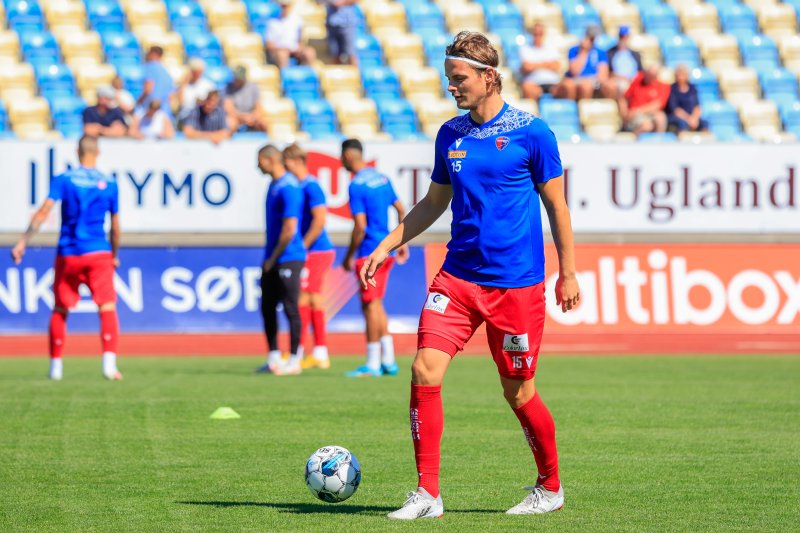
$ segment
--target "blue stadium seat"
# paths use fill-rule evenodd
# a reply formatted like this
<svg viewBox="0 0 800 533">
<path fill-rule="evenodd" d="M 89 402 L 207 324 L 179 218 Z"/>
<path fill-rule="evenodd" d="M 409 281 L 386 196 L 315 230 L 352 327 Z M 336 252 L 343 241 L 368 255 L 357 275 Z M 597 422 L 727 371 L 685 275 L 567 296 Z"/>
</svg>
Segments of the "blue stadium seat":
<svg viewBox="0 0 800 533">
<path fill-rule="evenodd" d="M 645 32 L 653 35 L 662 40 L 666 39 L 675 35 L 680 34 L 680 26 L 678 17 L 673 7 L 666 4 L 657 4 L 650 6 L 641 6 L 641 16 Z"/>
<path fill-rule="evenodd" d="M 366 95 L 375 100 L 390 98 L 401 98 L 401 87 L 397 73 L 390 67 L 367 67 L 361 69 L 361 76 Z"/>
<path fill-rule="evenodd" d="M 336 114 L 332 106 L 328 100 L 324 99 L 305 99 L 297 102 L 297 111 L 301 129 L 309 134 L 313 139 L 321 139 L 337 137 Z"/>
<path fill-rule="evenodd" d="M 490 32 L 497 33 L 510 30 L 524 33 L 525 27 L 523 18 L 518 6 L 514 4 L 493 2 L 484 5 L 485 17 Z"/>
<path fill-rule="evenodd" d="M 252 0 L 245 2 L 251 27 L 253 31 L 263 36 L 266 32 L 266 27 L 270 18 L 278 17 L 280 13 L 280 6 L 275 2 Z"/>
<path fill-rule="evenodd" d="M 780 67 L 780 62 L 777 47 L 772 39 L 763 35 L 756 35 L 740 40 L 739 44 L 744 64 L 749 67 L 753 68 L 758 72 L 770 71 Z"/>
<path fill-rule="evenodd" d="M 140 95 L 143 89 L 145 78 L 144 69 L 142 65 L 138 64 L 125 64 L 117 66 L 117 73 L 124 83 L 125 89 L 127 90 L 136 98 Z"/>
<path fill-rule="evenodd" d="M 758 22 L 755 14 L 752 8 L 745 4 L 733 4 L 733 5 L 721 7 L 717 5 L 720 15 L 723 33 L 732 34 L 740 40 L 758 33 Z"/>
<path fill-rule="evenodd" d="M 208 66 L 204 74 L 206 77 L 220 89 L 224 88 L 225 85 L 233 79 L 233 74 L 230 68 L 223 65 L 217 66 Z"/>
<path fill-rule="evenodd" d="M 690 70 L 690 81 L 697 89 L 701 104 L 710 101 L 715 101 L 720 99 L 720 91 L 718 82 L 715 74 L 710 69 L 703 67 L 698 67 Z"/>
<path fill-rule="evenodd" d="M 653 7 L 662 5 L 662 0 L 630 0 L 629 3 L 636 5 L 640 12 L 641 13 L 648 9 Z"/>
<path fill-rule="evenodd" d="M 62 64 L 52 64 L 35 68 L 36 80 L 41 93 L 45 98 L 66 97 L 72 97 L 75 93 L 75 83 L 73 75 L 69 67 Z"/>
<path fill-rule="evenodd" d="M 168 13 L 173 30 L 183 35 L 193 33 L 204 33 L 207 29 L 207 24 L 206 17 L 200 4 L 187 0 L 183 0 L 183 2 L 171 2 L 168 7 Z"/>
<path fill-rule="evenodd" d="M 119 4 L 116 0 L 93 0 L 86 3 L 87 13 L 87 17 L 92 28 L 96 31 L 101 34 L 109 32 L 125 32 L 125 16 Z"/>
<path fill-rule="evenodd" d="M 298 101 L 306 99 L 320 99 L 320 87 L 318 75 L 314 69 L 308 66 L 290 66 L 281 70 L 281 81 L 284 94 L 288 97 Z"/>
<path fill-rule="evenodd" d="M 4 133 L 7 129 L 7 114 L 2 100 L 0 100 L 0 133 Z"/>
<path fill-rule="evenodd" d="M 418 134 L 417 119 L 414 109 L 410 103 L 404 99 L 385 99 L 376 101 L 376 104 L 383 131 L 390 134 L 395 140 L 403 139 L 416 138 Z"/>
<path fill-rule="evenodd" d="M 190 33 L 183 36 L 186 55 L 190 58 L 195 57 L 201 58 L 210 66 L 218 66 L 223 64 L 223 53 L 221 44 L 217 36 L 210 32 L 205 32 L 201 33 Z"/>
<path fill-rule="evenodd" d="M 710 102 L 702 107 L 702 115 L 704 119 L 708 121 L 709 129 L 719 141 L 729 141 L 741 139 L 742 135 L 741 127 L 738 114 L 734 106 L 726 101 L 718 101 L 714 102 Z"/>
<path fill-rule="evenodd" d="M 724 13 L 722 12 L 729 9 L 732 7 L 740 6 L 739 0 L 708 0 L 708 4 L 709 3 L 717 7 L 718 13 Z"/>
<path fill-rule="evenodd" d="M 643 133 L 639 135 L 638 140 L 640 142 L 654 143 L 675 142 L 678 140 L 676 135 L 671 132 L 658 133 L 652 132 L 650 133 Z"/>
<path fill-rule="evenodd" d="M 7 26 L 16 31 L 21 35 L 28 32 L 42 32 L 45 28 L 44 17 L 40 6 L 36 0 L 10 0 L 5 3 Z"/>
<path fill-rule="evenodd" d="M 56 97 L 49 99 L 50 109 L 55 127 L 64 137 L 73 138 L 79 137 L 83 133 L 82 112 L 86 106 L 86 102 L 80 97 L 73 96 L 71 97 Z"/>
<path fill-rule="evenodd" d="M 379 66 L 383 65 L 383 55 L 382 48 L 378 40 L 372 34 L 363 33 L 357 36 L 355 46 L 359 64 L 364 67 L 371 66 Z"/>
<path fill-rule="evenodd" d="M 774 101 L 779 108 L 786 106 L 798 101 L 798 81 L 796 76 L 790 71 L 784 68 L 779 68 L 769 71 L 761 72 L 759 76 L 760 84 L 764 93 L 765 98 Z"/>
<path fill-rule="evenodd" d="M 125 63 L 130 64 L 138 64 L 142 62 L 141 53 L 138 40 L 134 34 L 129 32 L 121 32 L 117 33 L 105 33 L 100 35 L 103 42 L 103 46 L 107 61 L 116 65 Z"/>
<path fill-rule="evenodd" d="M 618 37 L 614 35 L 604 34 L 599 34 L 595 40 L 595 46 L 602 50 L 607 52 L 614 46 L 618 43 Z"/>
<path fill-rule="evenodd" d="M 561 7 L 564 15 L 566 15 L 566 12 L 572 10 L 579 5 L 584 5 L 583 0 L 552 0 L 551 4 L 552 3 Z"/>
<path fill-rule="evenodd" d="M 554 133 L 557 139 L 562 140 L 570 140 L 576 135 L 580 135 L 581 131 L 577 105 L 575 101 L 556 99 L 544 99 L 539 102 L 540 107 L 539 109 L 541 118 L 545 121 Z"/>
<path fill-rule="evenodd" d="M 786 104 L 779 107 L 781 118 L 782 119 L 785 131 L 792 133 L 800 138 L 800 102 L 797 101 L 790 104 Z"/>
<path fill-rule="evenodd" d="M 441 10 L 437 4 L 424 2 L 425 3 L 413 3 L 406 6 L 406 12 L 409 28 L 413 34 L 423 30 L 428 30 L 432 29 L 441 31 L 445 31 L 445 26 L 444 17 Z"/>
<path fill-rule="evenodd" d="M 503 56 L 506 64 L 514 73 L 518 72 L 521 64 L 520 53 L 520 48 L 526 44 L 530 44 L 531 39 L 529 33 L 522 33 L 515 31 L 505 31 L 497 32 L 503 48 Z"/>
<path fill-rule="evenodd" d="M 564 20 L 568 33 L 579 36 L 583 36 L 588 26 L 593 25 L 598 27 L 602 27 L 601 19 L 597 9 L 590 4 L 579 4 L 572 6 L 563 6 L 563 13 Z"/>
<path fill-rule="evenodd" d="M 785 3 L 790 5 L 794 7 L 797 14 L 798 18 L 800 18 L 800 0 L 783 0 L 783 3 Z"/>
<path fill-rule="evenodd" d="M 422 39 L 427 64 L 431 65 L 435 65 L 443 61 L 445 49 L 453 39 L 448 33 L 435 30 L 422 31 L 417 32 Z"/>
<path fill-rule="evenodd" d="M 45 66 L 59 63 L 59 58 L 60 54 L 58 44 L 54 36 L 49 32 L 28 31 L 20 34 L 20 42 L 22 53 L 26 60 L 32 64 Z"/>
<path fill-rule="evenodd" d="M 700 54 L 697 45 L 690 37 L 681 34 L 677 34 L 670 37 L 663 39 L 661 43 L 662 53 L 666 65 L 673 68 L 681 64 L 685 64 L 690 68 L 695 68 L 701 66 Z"/>
</svg>

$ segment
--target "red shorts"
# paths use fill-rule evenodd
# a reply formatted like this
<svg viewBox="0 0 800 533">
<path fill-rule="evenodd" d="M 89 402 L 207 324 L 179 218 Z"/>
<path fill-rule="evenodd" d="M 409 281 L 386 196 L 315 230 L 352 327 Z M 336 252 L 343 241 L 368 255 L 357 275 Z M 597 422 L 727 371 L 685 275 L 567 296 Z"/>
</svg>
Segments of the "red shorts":
<svg viewBox="0 0 800 533">
<path fill-rule="evenodd" d="M 116 302 L 116 294 L 113 282 L 115 268 L 111 252 L 96 252 L 87 254 L 74 256 L 57 256 L 55 264 L 55 276 L 53 288 L 55 302 L 56 306 L 68 309 L 74 307 L 80 299 L 79 288 L 81 284 L 87 285 L 91 292 L 94 302 L 99 305 Z"/>
<path fill-rule="evenodd" d="M 394 257 L 389 257 L 375 274 L 374 279 L 377 286 L 368 285 L 366 290 L 359 284 L 362 303 L 367 303 L 377 299 L 382 299 L 385 295 L 389 275 L 394 263 Z M 358 275 L 367 258 L 363 257 L 356 260 L 355 269 L 356 277 Z"/>
<path fill-rule="evenodd" d="M 431 284 L 425 305 L 421 313 L 418 332 L 418 348 L 428 347 L 441 350 L 453 356 L 461 350 L 480 325 L 485 321 L 490 350 L 500 375 L 506 378 L 528 380 L 534 377 L 543 331 L 545 311 L 544 283 L 518 288 L 502 288 L 483 286 L 460 279 L 441 270 Z"/>
<path fill-rule="evenodd" d="M 304 267 L 301 273 L 301 290 L 310 293 L 321 293 L 323 284 L 326 274 L 333 264 L 335 257 L 335 250 L 308 252 Z"/>
</svg>

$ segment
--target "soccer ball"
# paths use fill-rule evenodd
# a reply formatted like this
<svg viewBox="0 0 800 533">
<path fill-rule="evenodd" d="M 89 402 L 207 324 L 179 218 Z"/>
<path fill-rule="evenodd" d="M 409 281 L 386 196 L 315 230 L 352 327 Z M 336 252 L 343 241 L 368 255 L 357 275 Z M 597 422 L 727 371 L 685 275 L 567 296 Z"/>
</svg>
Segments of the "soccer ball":
<svg viewBox="0 0 800 533">
<path fill-rule="evenodd" d="M 311 493 L 321 500 L 330 503 L 336 503 L 344 501 L 354 494 L 361 482 L 361 470 L 359 462 L 351 452 L 341 446 L 326 446 L 315 451 L 307 461 L 305 469 L 305 481 Z"/>
</svg>

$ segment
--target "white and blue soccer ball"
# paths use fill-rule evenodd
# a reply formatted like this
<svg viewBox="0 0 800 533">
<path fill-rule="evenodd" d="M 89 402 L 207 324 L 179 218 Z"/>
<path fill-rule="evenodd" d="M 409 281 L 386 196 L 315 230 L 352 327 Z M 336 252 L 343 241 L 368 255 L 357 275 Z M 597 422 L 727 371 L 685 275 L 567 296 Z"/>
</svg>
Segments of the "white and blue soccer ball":
<svg viewBox="0 0 800 533">
<path fill-rule="evenodd" d="M 325 446 L 314 452 L 307 461 L 305 469 L 305 481 L 311 493 L 321 500 L 330 503 L 336 503 L 344 501 L 354 494 L 361 482 L 361 470 L 359 462 L 349 450 L 339 446 Z"/>
</svg>

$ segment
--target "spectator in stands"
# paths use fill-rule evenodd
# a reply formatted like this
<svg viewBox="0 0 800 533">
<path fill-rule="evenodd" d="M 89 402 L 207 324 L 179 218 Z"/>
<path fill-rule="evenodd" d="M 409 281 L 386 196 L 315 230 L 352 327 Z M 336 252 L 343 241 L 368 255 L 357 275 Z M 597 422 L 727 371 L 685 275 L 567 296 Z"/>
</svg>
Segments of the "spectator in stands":
<svg viewBox="0 0 800 533">
<path fill-rule="evenodd" d="M 127 135 L 128 131 L 123 112 L 118 108 L 111 106 L 115 96 L 114 90 L 111 87 L 105 86 L 97 89 L 97 104 L 85 108 L 82 115 L 84 128 L 84 135 L 99 137 L 101 136 L 112 137 L 123 137 Z"/>
<path fill-rule="evenodd" d="M 346 64 L 357 65 L 357 60 L 355 44 L 358 22 L 358 16 L 355 5 L 358 0 L 317 0 L 317 2 L 326 5 L 326 23 L 328 50 L 332 61 L 336 64 Z"/>
<path fill-rule="evenodd" d="M 136 112 L 130 130 L 131 137 L 142 140 L 143 139 L 153 140 L 156 139 L 170 139 L 174 137 L 175 131 L 169 116 L 161 109 L 161 102 L 156 99 L 150 102 L 147 110 L 140 110 Z"/>
<path fill-rule="evenodd" d="M 122 111 L 126 118 L 126 122 L 130 123 L 130 118 L 135 107 L 135 100 L 130 92 L 124 88 L 124 83 L 121 77 L 115 76 L 111 84 L 115 94 L 114 103 L 113 107 L 117 107 Z"/>
<path fill-rule="evenodd" d="M 566 76 L 555 90 L 554 95 L 558 98 L 564 98 L 577 100 L 594 97 L 595 93 L 600 90 L 608 80 L 609 72 L 607 54 L 593 43 L 600 31 L 597 26 L 592 25 L 587 27 L 585 35 L 580 44 L 571 48 L 568 55 L 569 64 Z"/>
<path fill-rule="evenodd" d="M 212 143 L 217 144 L 230 137 L 232 130 L 230 122 L 224 110 L 220 104 L 220 96 L 219 91 L 213 90 L 208 93 L 206 98 L 192 111 L 185 121 L 183 132 L 187 139 L 199 139 L 210 140 Z"/>
<path fill-rule="evenodd" d="M 290 59 L 294 59 L 300 64 L 309 65 L 317 58 L 314 48 L 303 43 L 301 38 L 303 23 L 301 18 L 291 13 L 291 0 L 278 0 L 281 8 L 279 17 L 269 19 L 266 29 L 266 50 L 269 61 L 282 69 L 288 66 Z"/>
<path fill-rule="evenodd" d="M 543 93 L 550 93 L 561 80 L 559 53 L 555 48 L 545 45 L 544 40 L 545 28 L 543 24 L 536 22 L 531 29 L 532 40 L 533 44 L 521 47 L 520 52 L 521 66 L 520 71 L 522 82 L 523 97 L 538 100 Z"/>
<path fill-rule="evenodd" d="M 701 118 L 701 110 L 697 88 L 689 82 L 689 71 L 686 65 L 678 65 L 675 71 L 675 83 L 672 85 L 666 107 L 669 128 L 678 132 L 683 131 L 704 131 L 708 129 L 707 122 Z"/>
<path fill-rule="evenodd" d="M 608 61 L 610 72 L 610 78 L 603 91 L 605 97 L 617 100 L 621 113 L 625 113 L 627 103 L 624 96 L 632 80 L 642 69 L 641 57 L 639 53 L 631 49 L 629 45 L 630 37 L 630 28 L 626 26 L 620 26 L 618 34 L 618 43 L 608 51 Z"/>
<path fill-rule="evenodd" d="M 190 59 L 188 63 L 189 71 L 185 78 L 178 87 L 176 98 L 179 106 L 178 117 L 179 126 L 197 106 L 199 102 L 203 101 L 207 97 L 208 93 L 216 88 L 213 82 L 203 76 L 206 67 L 206 63 L 203 59 L 195 57 Z"/>
<path fill-rule="evenodd" d="M 664 111 L 669 95 L 669 86 L 659 80 L 659 65 L 655 64 L 649 66 L 644 70 L 638 73 L 631 83 L 625 95 L 627 102 L 627 110 L 622 116 L 625 129 L 638 135 L 647 132 L 665 132 L 667 124 L 666 115 Z"/>
<path fill-rule="evenodd" d="M 236 131 L 242 128 L 251 131 L 266 131 L 266 122 L 263 109 L 260 102 L 260 91 L 257 85 L 246 80 L 246 67 L 240 65 L 234 68 L 234 79 L 225 87 L 225 111 L 233 123 L 232 130 Z"/>
<path fill-rule="evenodd" d="M 175 89 L 173 79 L 160 60 L 163 58 L 163 49 L 158 46 L 153 46 L 149 50 L 146 56 L 146 62 L 144 66 L 144 76 L 145 80 L 143 90 L 137 101 L 137 106 L 147 110 L 150 101 L 157 99 L 164 103 L 164 110 L 171 118 L 172 114 L 170 103 Z"/>
</svg>

